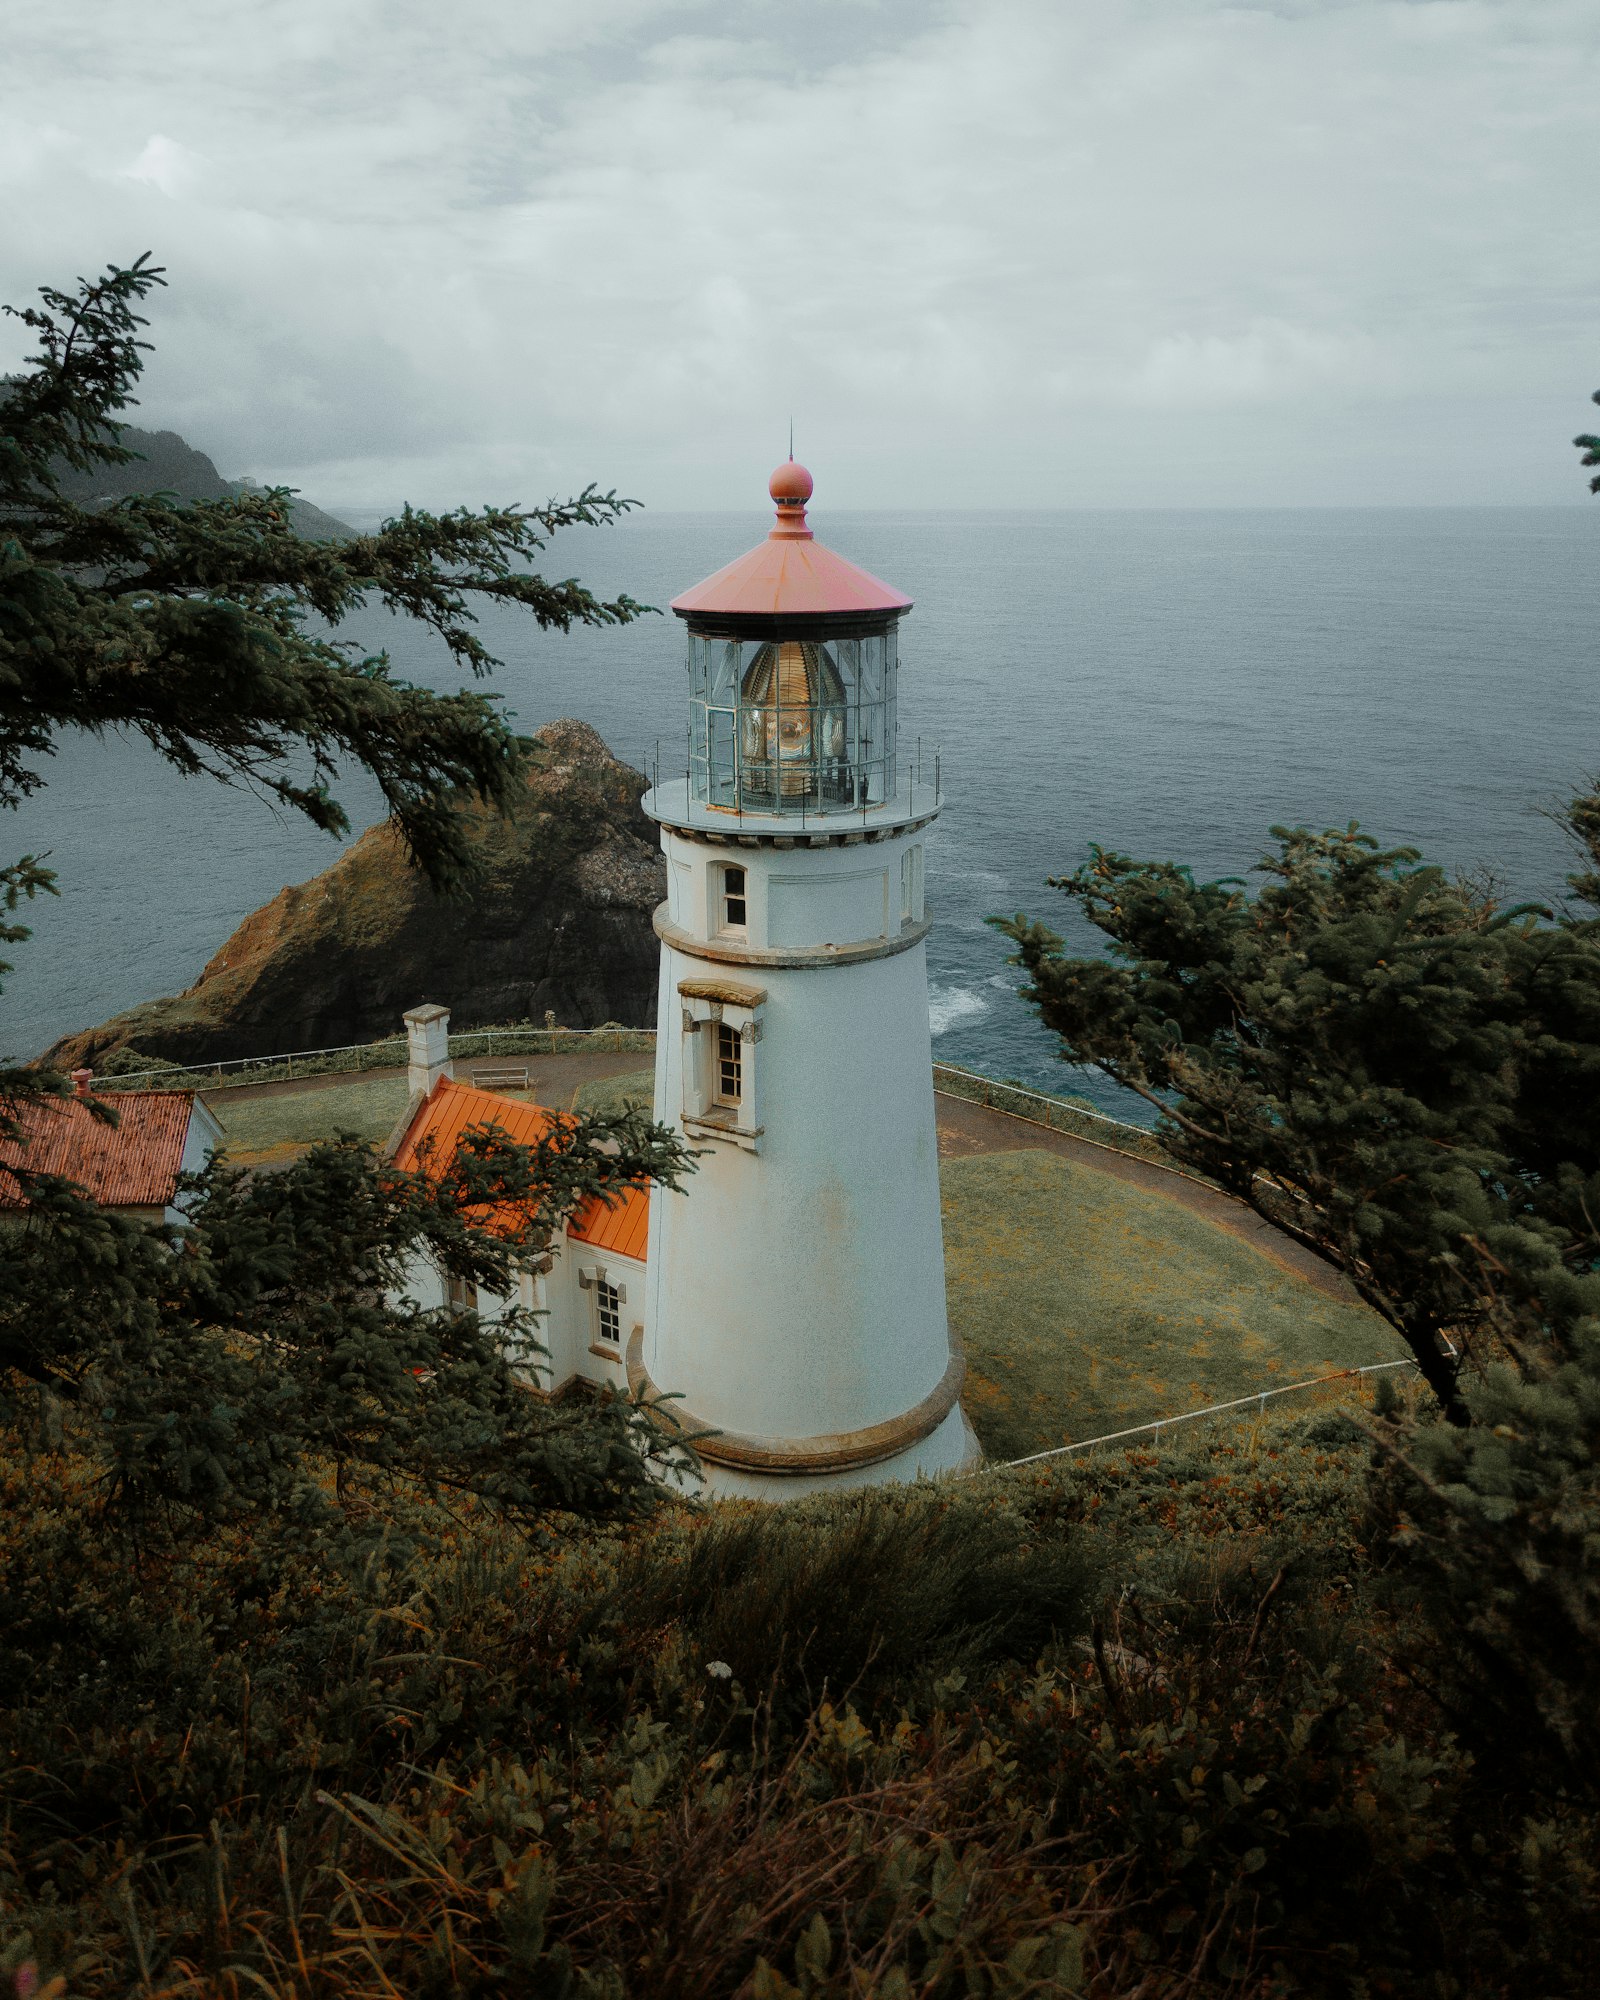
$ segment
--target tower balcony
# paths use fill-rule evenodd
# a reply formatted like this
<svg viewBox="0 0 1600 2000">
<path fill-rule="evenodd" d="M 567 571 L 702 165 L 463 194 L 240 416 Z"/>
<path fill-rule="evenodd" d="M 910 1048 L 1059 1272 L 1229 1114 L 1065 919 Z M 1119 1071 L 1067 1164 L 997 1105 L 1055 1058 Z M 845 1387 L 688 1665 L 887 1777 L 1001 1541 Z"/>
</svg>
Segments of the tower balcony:
<svg viewBox="0 0 1600 2000">
<path fill-rule="evenodd" d="M 779 802 L 742 792 L 737 803 L 721 804 L 697 796 L 692 773 L 669 779 L 659 775 L 641 803 L 648 817 L 689 835 L 716 842 L 816 846 L 878 840 L 935 818 L 942 805 L 940 759 L 936 756 L 920 771 L 914 766 L 900 776 L 889 796 L 848 805 L 800 793 Z"/>
</svg>

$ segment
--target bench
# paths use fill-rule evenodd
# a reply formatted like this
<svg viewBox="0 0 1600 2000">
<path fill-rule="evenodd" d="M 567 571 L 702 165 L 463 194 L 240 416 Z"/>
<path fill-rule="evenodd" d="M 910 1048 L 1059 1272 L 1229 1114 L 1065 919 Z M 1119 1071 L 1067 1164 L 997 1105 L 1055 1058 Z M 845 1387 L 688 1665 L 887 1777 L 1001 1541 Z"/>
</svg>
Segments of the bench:
<svg viewBox="0 0 1600 2000">
<path fill-rule="evenodd" d="M 493 1089 L 527 1089 L 529 1085 L 529 1069 L 525 1066 L 501 1066 L 497 1067 L 475 1067 L 470 1072 L 470 1080 L 475 1087 Z"/>
</svg>

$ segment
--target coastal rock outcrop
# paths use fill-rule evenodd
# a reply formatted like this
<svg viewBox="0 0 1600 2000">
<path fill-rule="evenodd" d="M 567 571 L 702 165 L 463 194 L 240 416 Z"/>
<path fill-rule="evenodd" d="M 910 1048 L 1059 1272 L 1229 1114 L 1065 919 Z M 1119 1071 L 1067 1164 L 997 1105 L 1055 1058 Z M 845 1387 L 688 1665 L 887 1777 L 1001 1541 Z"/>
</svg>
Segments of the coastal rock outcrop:
<svg viewBox="0 0 1600 2000">
<path fill-rule="evenodd" d="M 225 480 L 211 459 L 173 431 L 149 431 L 133 425 L 121 426 L 118 442 L 138 455 L 128 462 L 75 467 L 58 460 L 51 468 L 61 494 L 85 507 L 99 508 L 127 496 L 163 492 L 191 501 L 219 500 L 258 487 L 252 479 Z M 348 539 L 356 530 L 299 496 L 289 502 L 292 526 L 308 540 Z"/>
<path fill-rule="evenodd" d="M 238 928 L 184 994 L 145 1003 L 55 1045 L 46 1059 L 60 1066 L 96 1068 L 121 1049 L 176 1062 L 199 1062 L 344 1045 L 397 1032 L 402 1011 L 424 1000 L 448 1005 L 458 1028 L 555 1016 L 566 1026 L 653 1023 L 658 954 L 650 916 L 665 892 L 664 863 L 640 804 L 644 778 L 614 757 L 590 725 L 569 720 L 548 724 L 532 738 L 525 794 L 508 816 L 471 806 L 484 874 L 468 898 L 438 897 L 408 862 L 387 823 L 365 832 L 333 866 L 306 883 L 284 889 Z"/>
</svg>

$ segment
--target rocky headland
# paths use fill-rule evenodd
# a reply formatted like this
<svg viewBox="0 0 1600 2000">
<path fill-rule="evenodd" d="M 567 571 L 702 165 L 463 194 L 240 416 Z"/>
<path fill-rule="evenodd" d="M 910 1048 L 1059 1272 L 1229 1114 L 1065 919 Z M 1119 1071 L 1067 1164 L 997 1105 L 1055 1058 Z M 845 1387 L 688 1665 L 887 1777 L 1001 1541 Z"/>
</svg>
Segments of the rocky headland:
<svg viewBox="0 0 1600 2000">
<path fill-rule="evenodd" d="M 120 429 L 119 442 L 138 456 L 127 462 L 76 468 L 59 461 L 51 468 L 61 493 L 82 506 L 98 509 L 128 496 L 165 492 L 190 501 L 219 500 L 257 488 L 257 481 L 223 479 L 211 458 L 171 430 L 152 431 L 126 424 Z M 352 536 L 355 530 L 299 496 L 290 502 L 290 518 L 295 531 L 309 539 L 326 540 Z"/>
<path fill-rule="evenodd" d="M 60 1067 L 128 1067 L 131 1054 L 186 1064 L 338 1046 L 396 1033 L 403 1010 L 425 1000 L 448 1005 L 459 1028 L 555 1016 L 565 1025 L 653 1025 L 658 952 L 650 915 L 665 892 L 664 864 L 651 825 L 640 809 L 644 778 L 614 756 L 590 725 L 568 719 L 544 726 L 530 742 L 524 794 L 508 816 L 470 804 L 483 874 L 468 897 L 439 897 L 407 862 L 395 833 L 386 823 L 366 831 L 329 870 L 283 891 L 242 923 L 186 992 L 140 1005 L 55 1045 L 45 1058 Z"/>
</svg>

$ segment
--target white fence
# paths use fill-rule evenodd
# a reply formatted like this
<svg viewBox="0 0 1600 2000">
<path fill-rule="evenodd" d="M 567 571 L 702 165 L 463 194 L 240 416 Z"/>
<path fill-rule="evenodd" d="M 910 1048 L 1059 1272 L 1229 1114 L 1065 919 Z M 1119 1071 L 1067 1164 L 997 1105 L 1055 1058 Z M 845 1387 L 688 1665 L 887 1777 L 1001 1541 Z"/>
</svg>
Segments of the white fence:
<svg viewBox="0 0 1600 2000">
<path fill-rule="evenodd" d="M 1255 1392 L 1249 1395 L 1160 1419 L 1114 1433 L 1081 1440 L 978 1470 L 1013 1469 L 1146 1435 L 1156 1436 L 1175 1426 L 1257 1405 L 1262 1415 L 1269 1400 L 1306 1390 L 1324 1388 L 1348 1380 L 1402 1368 L 1414 1368 L 1418 1365 L 1411 1357 L 1383 1363 L 1369 1364 Z"/>
<path fill-rule="evenodd" d="M 106 1091 L 177 1087 L 213 1090 L 338 1073 L 352 1074 L 406 1066 L 408 1045 L 403 1035 L 370 1042 L 197 1064 L 170 1065 L 96 1077 L 96 1089 Z M 1178 1172 L 1151 1131 L 1083 1103 L 984 1076 L 955 1064 L 933 1063 L 934 1088 L 942 1095 L 977 1104 Z M 526 1026 L 489 1028 L 450 1034 L 451 1058 L 484 1060 L 499 1056 L 549 1056 L 593 1051 L 654 1053 L 655 1030 L 609 1026 L 589 1029 Z"/>
<path fill-rule="evenodd" d="M 402 1035 L 372 1042 L 206 1063 L 164 1065 L 146 1070 L 97 1076 L 95 1088 L 102 1091 L 168 1087 L 218 1088 L 328 1074 L 406 1067 L 408 1056 L 407 1038 Z M 608 1026 L 591 1029 L 555 1027 L 495 1028 L 450 1034 L 450 1056 L 468 1059 L 515 1053 L 552 1055 L 598 1049 L 654 1051 L 655 1031 Z"/>
<path fill-rule="evenodd" d="M 1114 1117 L 1080 1101 L 1038 1092 L 1016 1084 L 1000 1081 L 961 1067 L 937 1062 L 933 1066 L 935 1091 L 1031 1122 L 1172 1168 L 1171 1161 L 1151 1130 Z"/>
</svg>

